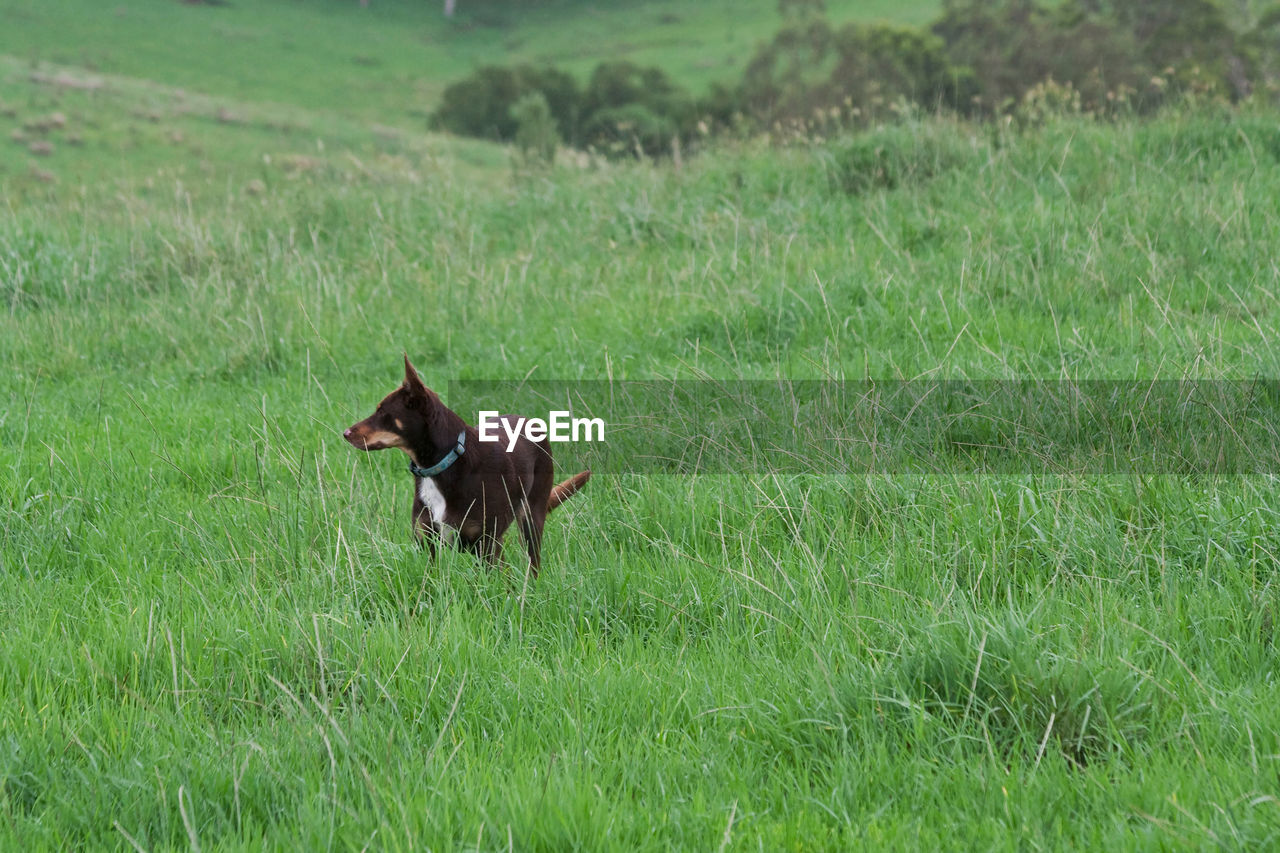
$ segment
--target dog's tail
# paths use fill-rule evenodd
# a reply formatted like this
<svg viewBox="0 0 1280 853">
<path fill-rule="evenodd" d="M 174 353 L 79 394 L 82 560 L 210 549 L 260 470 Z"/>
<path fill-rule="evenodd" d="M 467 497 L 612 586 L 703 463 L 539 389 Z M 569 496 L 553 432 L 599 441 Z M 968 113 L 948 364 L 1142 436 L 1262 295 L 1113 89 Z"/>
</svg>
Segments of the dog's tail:
<svg viewBox="0 0 1280 853">
<path fill-rule="evenodd" d="M 549 496 L 547 508 L 548 512 L 554 510 L 565 501 L 571 497 L 587 483 L 591 476 L 591 470 L 585 470 L 558 484 L 553 487 Z"/>
</svg>

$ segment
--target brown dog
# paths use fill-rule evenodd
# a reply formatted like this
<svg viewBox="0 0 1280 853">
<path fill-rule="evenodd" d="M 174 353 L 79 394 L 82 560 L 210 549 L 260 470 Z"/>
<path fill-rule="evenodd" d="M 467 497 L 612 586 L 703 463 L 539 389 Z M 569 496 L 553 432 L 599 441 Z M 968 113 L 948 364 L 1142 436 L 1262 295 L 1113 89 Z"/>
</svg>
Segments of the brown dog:
<svg viewBox="0 0 1280 853">
<path fill-rule="evenodd" d="M 588 469 L 553 487 L 553 463 L 548 439 L 536 443 L 521 435 L 509 452 L 504 443 L 479 442 L 477 427 L 466 425 L 462 418 L 445 406 L 436 394 L 425 387 L 406 355 L 404 383 L 381 401 L 373 414 L 344 431 L 344 438 L 356 448 L 368 451 L 399 447 L 407 453 L 415 480 L 412 518 L 415 535 L 434 555 L 435 544 L 447 531 L 456 533 L 458 547 L 478 553 L 492 564 L 501 558 L 502 538 L 512 521 L 516 521 L 528 550 L 531 574 L 536 578 L 540 565 L 541 538 L 547 514 L 577 492 L 592 476 Z"/>
</svg>

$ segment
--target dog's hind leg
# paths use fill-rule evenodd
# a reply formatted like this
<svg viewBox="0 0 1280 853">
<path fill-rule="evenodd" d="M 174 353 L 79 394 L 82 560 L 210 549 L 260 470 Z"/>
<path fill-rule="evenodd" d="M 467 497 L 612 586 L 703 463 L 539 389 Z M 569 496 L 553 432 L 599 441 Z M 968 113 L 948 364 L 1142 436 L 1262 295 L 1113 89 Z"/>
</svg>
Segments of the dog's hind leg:
<svg viewBox="0 0 1280 853">
<path fill-rule="evenodd" d="M 526 500 L 517 511 L 517 523 L 528 552 L 530 568 L 530 573 L 535 580 L 540 570 L 540 549 L 547 511 L 544 506 L 534 510 Z"/>
</svg>

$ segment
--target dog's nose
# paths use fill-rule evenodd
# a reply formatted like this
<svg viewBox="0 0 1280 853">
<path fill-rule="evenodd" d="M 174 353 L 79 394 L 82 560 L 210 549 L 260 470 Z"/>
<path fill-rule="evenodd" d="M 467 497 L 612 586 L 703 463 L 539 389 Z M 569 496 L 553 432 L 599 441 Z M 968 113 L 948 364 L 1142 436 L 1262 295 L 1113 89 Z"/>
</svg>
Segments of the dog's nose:
<svg viewBox="0 0 1280 853">
<path fill-rule="evenodd" d="M 349 439 L 351 435 L 352 431 L 351 428 L 347 428 L 343 433 L 343 437 Z"/>
</svg>

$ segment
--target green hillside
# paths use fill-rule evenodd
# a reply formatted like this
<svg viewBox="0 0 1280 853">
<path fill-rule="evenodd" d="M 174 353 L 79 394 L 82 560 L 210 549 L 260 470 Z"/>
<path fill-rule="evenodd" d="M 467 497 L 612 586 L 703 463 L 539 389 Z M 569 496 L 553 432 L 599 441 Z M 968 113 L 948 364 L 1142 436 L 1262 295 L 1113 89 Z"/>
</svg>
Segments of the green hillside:
<svg viewBox="0 0 1280 853">
<path fill-rule="evenodd" d="M 137 78 L 239 100 L 284 104 L 335 112 L 385 124 L 419 126 L 446 84 L 482 64 L 521 62 L 553 63 L 584 75 L 601 60 L 622 58 L 661 66 L 693 88 L 735 78 L 756 43 L 769 37 L 780 22 L 773 0 L 713 0 L 694 4 L 675 2 L 588 3 L 575 0 L 535 4 L 460 1 L 454 22 L 444 18 L 439 3 L 422 0 L 374 0 L 364 9 L 354 0 L 302 2 L 248 0 L 212 5 L 182 3 L 177 0 L 143 0 L 121 4 L 66 0 L 0 0 L 0 53 Z M 930 0 L 855 2 L 846 0 L 827 4 L 832 18 L 925 23 L 940 5 Z"/>
</svg>

